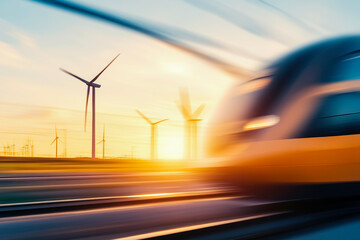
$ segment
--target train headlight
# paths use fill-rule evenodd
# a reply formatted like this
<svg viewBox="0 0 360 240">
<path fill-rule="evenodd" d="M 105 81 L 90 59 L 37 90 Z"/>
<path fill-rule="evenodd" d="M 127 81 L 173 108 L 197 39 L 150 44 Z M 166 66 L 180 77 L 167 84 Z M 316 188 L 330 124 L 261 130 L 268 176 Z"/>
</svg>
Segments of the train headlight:
<svg viewBox="0 0 360 240">
<path fill-rule="evenodd" d="M 247 131 L 260 129 L 270 127 L 276 125 L 280 120 L 280 118 L 278 116 L 274 115 L 267 115 L 269 116 L 264 116 L 253 119 L 245 124 L 243 127 L 243 131 Z"/>
</svg>

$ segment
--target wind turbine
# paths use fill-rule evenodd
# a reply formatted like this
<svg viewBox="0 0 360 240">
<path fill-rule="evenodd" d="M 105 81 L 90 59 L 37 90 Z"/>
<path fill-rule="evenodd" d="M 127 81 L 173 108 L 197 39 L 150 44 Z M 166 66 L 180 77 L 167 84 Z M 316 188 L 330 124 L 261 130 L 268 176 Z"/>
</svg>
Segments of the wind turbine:
<svg viewBox="0 0 360 240">
<path fill-rule="evenodd" d="M 55 141 L 56 145 L 56 159 L 58 156 L 58 144 L 59 138 L 57 133 L 57 129 L 55 127 L 55 137 L 51 144 L 52 145 Z"/>
<path fill-rule="evenodd" d="M 157 126 L 158 124 L 167 120 L 169 119 L 164 119 L 156 122 L 152 122 L 151 120 L 138 110 L 135 111 L 147 122 L 151 125 L 151 144 L 150 148 L 151 156 L 151 160 L 156 160 L 157 158 L 157 152 L 158 148 L 157 139 Z"/>
<path fill-rule="evenodd" d="M 10 146 L 8 145 L 4 145 L 3 148 L 3 153 L 5 156 L 9 154 L 10 156 Z"/>
<path fill-rule="evenodd" d="M 105 124 L 103 127 L 103 136 L 102 140 L 98 142 L 98 144 L 102 143 L 103 150 L 102 153 L 102 157 L 104 160 L 105 156 L 105 141 L 106 143 L 105 136 Z"/>
<path fill-rule="evenodd" d="M 30 155 L 32 157 L 34 157 L 34 143 L 33 139 L 31 139 L 30 144 L 30 150 L 31 148 Z"/>
<path fill-rule="evenodd" d="M 11 154 L 11 147 L 9 144 L 7 146 L 8 152 L 9 157 Z"/>
<path fill-rule="evenodd" d="M 29 153 L 31 152 L 29 151 L 30 145 L 29 144 L 30 142 L 28 137 L 26 144 L 24 146 L 24 155 L 27 157 L 31 155 Z M 10 151 L 10 146 L 9 149 Z"/>
<path fill-rule="evenodd" d="M 27 143 L 28 144 L 24 145 L 25 148 L 26 156 L 33 157 L 34 157 L 34 141 L 29 137 L 28 136 Z"/>
<path fill-rule="evenodd" d="M 101 86 L 100 84 L 96 84 L 95 82 L 99 77 L 109 66 L 120 54 L 118 54 L 105 68 L 90 81 L 87 81 L 82 78 L 75 75 L 61 68 L 59 69 L 62 71 L 76 78 L 81 81 L 87 85 L 87 93 L 85 111 L 85 118 L 84 131 L 86 131 L 87 109 L 90 92 L 90 88 L 92 88 L 92 157 L 94 160 L 95 156 L 95 147 L 96 143 L 95 134 L 95 90 L 96 88 L 100 88 Z"/>
<path fill-rule="evenodd" d="M 198 122 L 202 120 L 199 117 L 205 107 L 205 104 L 200 105 L 194 112 L 192 111 L 190 101 L 189 95 L 187 89 L 180 89 L 180 104 L 178 104 L 178 107 L 183 116 L 185 120 L 185 136 L 184 141 L 185 153 L 184 155 L 186 159 L 184 160 L 197 160 L 198 138 Z"/>
<path fill-rule="evenodd" d="M 12 152 L 12 156 L 15 156 L 15 144 L 12 144 L 11 146 Z"/>
</svg>

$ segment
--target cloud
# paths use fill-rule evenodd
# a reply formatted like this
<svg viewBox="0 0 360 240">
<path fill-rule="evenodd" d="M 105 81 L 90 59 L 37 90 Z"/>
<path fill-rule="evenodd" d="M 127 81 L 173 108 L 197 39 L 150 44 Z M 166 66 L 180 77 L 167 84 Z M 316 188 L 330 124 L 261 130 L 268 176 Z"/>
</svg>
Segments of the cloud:
<svg viewBox="0 0 360 240">
<path fill-rule="evenodd" d="M 1 51 L 0 58 L 0 65 L 11 67 L 21 67 L 23 64 L 25 60 L 25 58 L 19 53 L 17 49 L 16 49 L 12 46 L 4 42 L 1 42 L 0 40 L 0 53 Z"/>
<path fill-rule="evenodd" d="M 9 40 L 7 41 L 12 43 L 22 45 L 26 47 L 30 47 L 33 48 L 37 47 L 35 39 L 28 33 L 24 30 L 8 22 L 1 19 L 0 20 L 0 26 L 2 30 L 0 35 L 1 37 L 5 37 Z"/>
<path fill-rule="evenodd" d="M 5 66 L 9 67 L 22 68 L 26 66 L 27 59 L 25 56 L 25 52 L 29 50 L 38 50 L 38 48 L 35 40 L 32 36 L 21 29 L 17 27 L 10 23 L 0 19 L 0 27 L 2 30 L 0 34 L 0 66 Z"/>
<path fill-rule="evenodd" d="M 37 106 L 20 104 L 14 103 L 8 103 L 0 102 L 1 108 L 2 108 L 2 112 L 0 115 L 0 117 L 10 119 L 22 119 L 20 120 L 28 119 L 26 120 L 33 119 L 45 119 L 54 116 L 54 111 L 56 110 L 49 107 L 41 107 Z"/>
<path fill-rule="evenodd" d="M 51 117 L 53 115 L 53 111 L 48 109 L 28 109 L 20 113 L 15 114 L 9 117 L 18 119 L 20 118 L 29 119 L 42 119 Z"/>
<path fill-rule="evenodd" d="M 36 43 L 34 39 L 28 35 L 22 32 L 18 31 L 14 31 L 10 33 L 13 38 L 15 39 L 25 47 L 34 49 L 38 47 L 37 46 Z"/>
</svg>

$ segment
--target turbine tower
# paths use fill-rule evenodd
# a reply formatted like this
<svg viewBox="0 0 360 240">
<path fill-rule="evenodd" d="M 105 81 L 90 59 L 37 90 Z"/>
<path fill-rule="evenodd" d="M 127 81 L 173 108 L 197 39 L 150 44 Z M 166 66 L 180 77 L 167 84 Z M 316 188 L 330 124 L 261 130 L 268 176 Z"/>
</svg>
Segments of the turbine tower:
<svg viewBox="0 0 360 240">
<path fill-rule="evenodd" d="M 194 112 L 192 111 L 190 101 L 189 95 L 187 89 L 180 89 L 180 104 L 177 105 L 184 118 L 185 122 L 185 130 L 184 147 L 185 149 L 184 154 L 185 160 L 197 160 L 198 140 L 198 122 L 202 120 L 199 117 L 203 110 L 205 106 L 205 104 L 200 105 Z"/>
<path fill-rule="evenodd" d="M 103 127 L 103 136 L 102 140 L 97 143 L 100 144 L 102 143 L 102 147 L 103 149 L 102 154 L 102 158 L 105 159 L 105 141 L 106 143 L 105 136 L 105 124 Z"/>
<path fill-rule="evenodd" d="M 15 144 L 12 144 L 11 146 L 12 156 L 15 156 Z"/>
<path fill-rule="evenodd" d="M 24 154 L 26 157 L 30 156 L 30 140 L 28 137 L 27 142 L 24 146 Z M 10 147 L 9 145 L 9 149 L 10 151 Z"/>
<path fill-rule="evenodd" d="M 164 119 L 156 122 L 152 122 L 151 120 L 138 110 L 136 110 L 136 111 L 144 120 L 150 124 L 151 128 L 151 144 L 150 146 L 151 160 L 156 160 L 157 158 L 158 143 L 157 142 L 157 126 L 158 124 L 167 120 L 169 119 Z"/>
<path fill-rule="evenodd" d="M 57 133 L 57 129 L 55 127 L 55 137 L 51 144 L 52 145 L 55 141 L 56 145 L 56 159 L 58 156 L 58 144 L 59 138 Z"/>
<path fill-rule="evenodd" d="M 100 88 L 101 86 L 100 84 L 96 84 L 95 82 L 99 77 L 109 66 L 119 55 L 119 53 L 105 68 L 90 81 L 87 81 L 82 78 L 75 75 L 61 68 L 59 69 L 62 71 L 76 78 L 81 81 L 87 85 L 87 94 L 86 99 L 85 114 L 85 118 L 84 131 L 86 131 L 87 109 L 90 92 L 90 88 L 92 88 L 92 157 L 94 160 L 95 156 L 96 139 L 95 136 L 95 90 L 96 88 Z"/>
<path fill-rule="evenodd" d="M 30 156 L 33 157 L 34 157 L 34 142 L 35 141 L 31 140 L 31 146 L 30 144 L 31 149 Z"/>
<path fill-rule="evenodd" d="M 64 158 L 67 158 L 67 129 L 59 129 L 57 130 L 63 131 L 63 136 L 62 134 L 64 141 L 60 141 L 63 143 L 63 154 L 62 154 Z"/>
</svg>

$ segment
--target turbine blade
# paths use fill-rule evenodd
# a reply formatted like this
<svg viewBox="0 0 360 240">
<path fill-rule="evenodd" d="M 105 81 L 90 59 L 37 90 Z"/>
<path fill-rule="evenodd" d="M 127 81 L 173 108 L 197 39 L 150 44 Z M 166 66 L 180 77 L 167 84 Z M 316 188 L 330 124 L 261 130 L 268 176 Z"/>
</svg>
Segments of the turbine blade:
<svg viewBox="0 0 360 240">
<path fill-rule="evenodd" d="M 191 108 L 190 100 L 188 90 L 185 88 L 181 89 L 180 90 L 179 92 L 180 98 L 181 105 L 185 108 L 184 109 L 189 117 L 190 117 L 192 111 Z"/>
<path fill-rule="evenodd" d="M 51 146 L 57 139 L 56 137 L 51 143 Z"/>
<path fill-rule="evenodd" d="M 97 143 L 98 144 L 99 144 L 103 142 L 103 140 L 102 140 Z"/>
<path fill-rule="evenodd" d="M 184 107 L 184 106 L 177 102 L 175 102 L 180 111 L 184 118 L 185 119 L 187 120 L 190 119 L 190 115 L 186 110 Z"/>
<path fill-rule="evenodd" d="M 90 86 L 88 86 L 87 91 L 86 102 L 85 111 L 85 115 L 84 128 L 84 132 L 86 132 L 87 115 L 88 102 L 90 93 Z"/>
<path fill-rule="evenodd" d="M 92 83 L 96 81 L 97 79 L 109 66 L 120 54 L 118 54 L 104 69 L 93 79 L 89 82 Z"/>
<path fill-rule="evenodd" d="M 203 104 L 199 106 L 193 114 L 192 117 L 194 118 L 198 118 L 200 114 L 201 114 L 204 109 L 206 105 L 204 104 Z"/>
<path fill-rule="evenodd" d="M 165 119 L 158 121 L 153 124 L 155 125 L 165 121 L 170 120 L 168 119 Z"/>
<path fill-rule="evenodd" d="M 142 113 L 138 110 L 135 111 L 146 121 L 150 124 L 153 124 L 153 122 Z"/>
<path fill-rule="evenodd" d="M 64 69 L 60 68 L 60 70 L 78 79 L 86 84 L 89 84 L 89 82 L 83 79 L 82 78 L 75 75 L 71 73 Z"/>
</svg>

